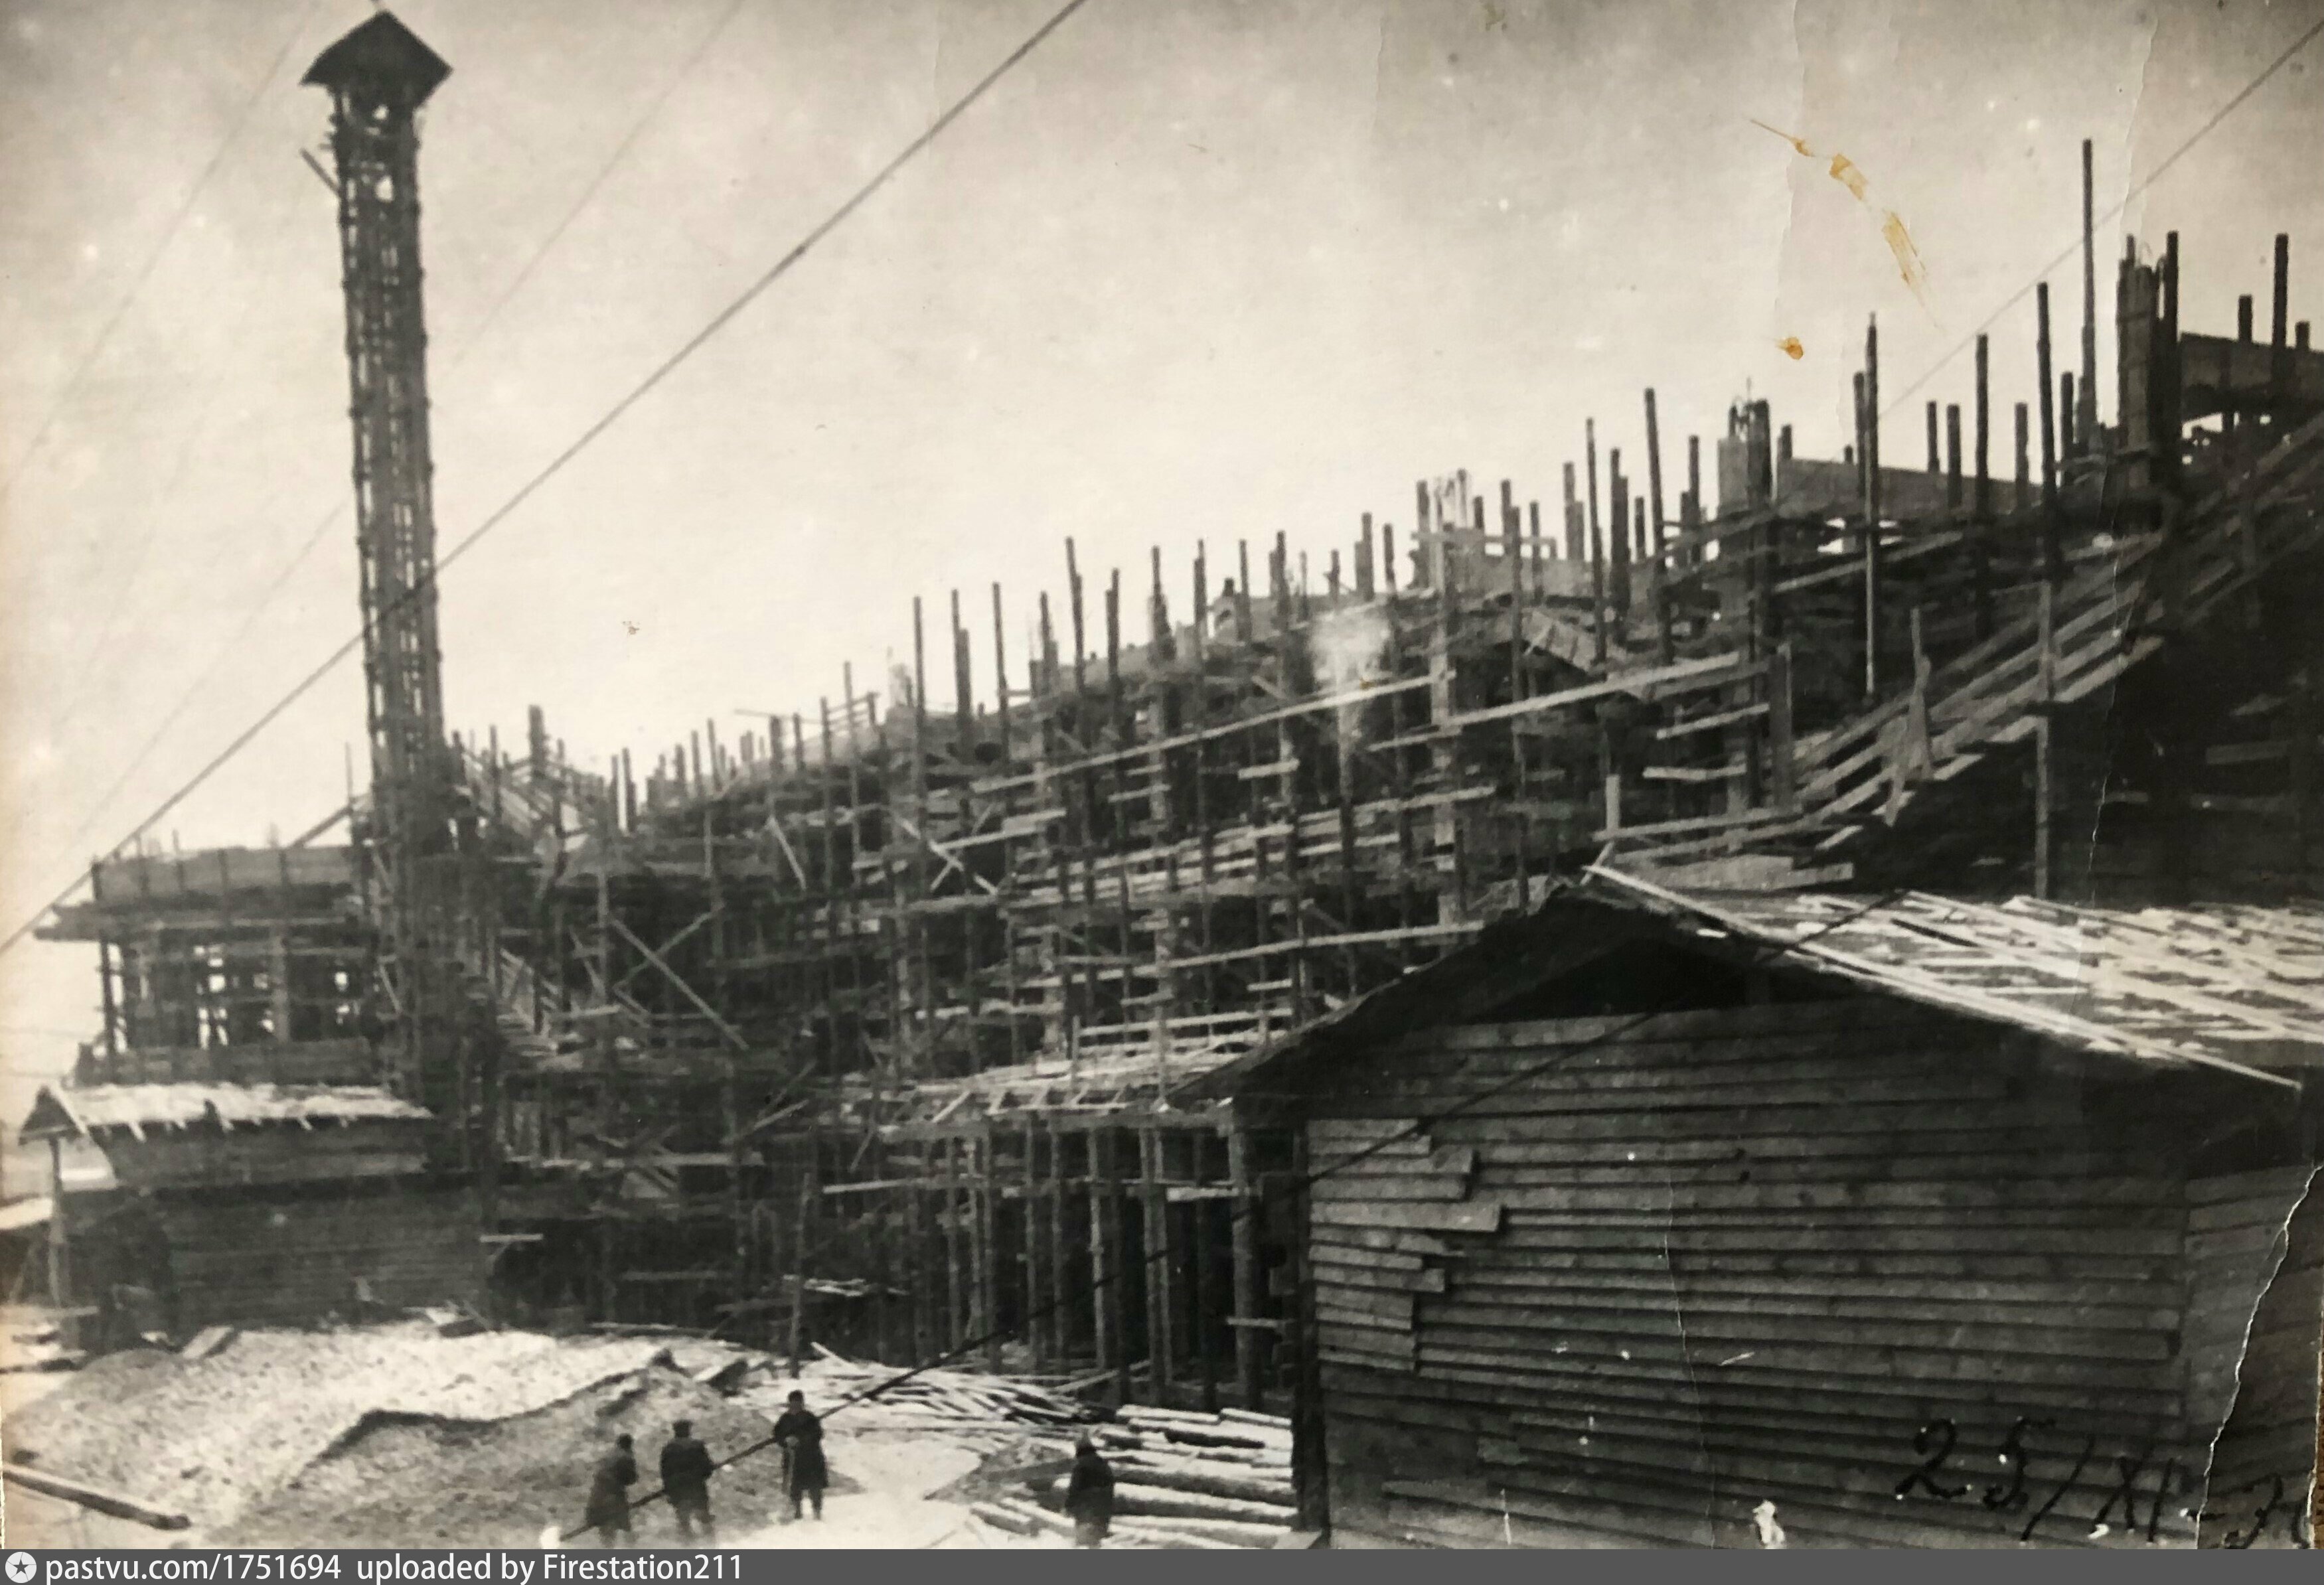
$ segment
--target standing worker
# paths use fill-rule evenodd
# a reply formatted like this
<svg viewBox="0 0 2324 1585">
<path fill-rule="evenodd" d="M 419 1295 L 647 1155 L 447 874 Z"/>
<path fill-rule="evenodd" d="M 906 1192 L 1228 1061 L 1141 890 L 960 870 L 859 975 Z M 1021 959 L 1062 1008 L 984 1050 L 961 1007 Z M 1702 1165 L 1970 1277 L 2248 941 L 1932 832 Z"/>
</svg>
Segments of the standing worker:
<svg viewBox="0 0 2324 1585">
<path fill-rule="evenodd" d="M 811 1501 L 816 1521 L 823 1519 L 823 1500 L 827 1474 L 822 1445 L 822 1430 L 819 1419 L 806 1408 L 803 1392 L 795 1389 L 788 1394 L 787 1410 L 775 1424 L 772 1436 L 785 1450 L 788 1469 L 788 1488 L 793 1521 L 802 1517 L 803 1500 Z"/>
<path fill-rule="evenodd" d="M 632 1436 L 625 1433 L 617 1437 L 614 1448 L 601 1460 L 595 1469 L 584 1518 L 584 1526 L 596 1529 L 601 1545 L 609 1548 L 628 1544 L 632 1539 L 627 1488 L 639 1479 Z"/>
<path fill-rule="evenodd" d="M 682 1542 L 692 1543 L 697 1520 L 705 1544 L 715 1545 L 715 1520 L 710 1510 L 708 1485 L 715 1467 L 704 1443 L 693 1436 L 691 1421 L 681 1419 L 674 1423 L 672 1437 L 659 1455 L 660 1481 L 672 1509 Z"/>
<path fill-rule="evenodd" d="M 1065 1512 L 1074 1522 L 1076 1548 L 1098 1549 L 1110 1528 L 1113 1503 L 1114 1478 L 1109 1463 L 1099 1454 L 1090 1433 L 1083 1432 L 1077 1441 L 1075 1456 L 1065 1503 Z"/>
</svg>

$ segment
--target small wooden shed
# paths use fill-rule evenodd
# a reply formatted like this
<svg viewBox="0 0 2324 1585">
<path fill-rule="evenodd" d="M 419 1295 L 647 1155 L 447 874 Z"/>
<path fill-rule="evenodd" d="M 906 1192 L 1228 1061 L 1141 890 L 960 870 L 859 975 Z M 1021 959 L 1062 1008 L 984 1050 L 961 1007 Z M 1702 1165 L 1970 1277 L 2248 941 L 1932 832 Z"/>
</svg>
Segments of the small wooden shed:
<svg viewBox="0 0 2324 1585">
<path fill-rule="evenodd" d="M 1305 1145 L 1304 1326 L 1312 1343 L 1302 1462 L 1319 1453 L 1335 1545 L 2297 1545 L 2311 1523 L 2324 1302 L 2324 1192 L 2315 1192 L 2324 1081 L 2324 911 L 2251 908 L 2105 910 L 1915 896 L 1691 898 L 1608 875 L 1198 1084 L 1254 1119 L 1294 1123 Z"/>
<path fill-rule="evenodd" d="M 161 1332 L 180 1337 L 214 1323 L 290 1322 L 475 1297 L 482 1274 L 474 1196 L 427 1170 L 432 1114 L 377 1087 L 172 1083 L 43 1087 L 20 1132 L 23 1140 L 85 1138 L 106 1156 L 116 1186 L 101 1192 L 58 1193 L 68 1294 L 105 1316 L 100 1347 L 127 1332 Z"/>
</svg>

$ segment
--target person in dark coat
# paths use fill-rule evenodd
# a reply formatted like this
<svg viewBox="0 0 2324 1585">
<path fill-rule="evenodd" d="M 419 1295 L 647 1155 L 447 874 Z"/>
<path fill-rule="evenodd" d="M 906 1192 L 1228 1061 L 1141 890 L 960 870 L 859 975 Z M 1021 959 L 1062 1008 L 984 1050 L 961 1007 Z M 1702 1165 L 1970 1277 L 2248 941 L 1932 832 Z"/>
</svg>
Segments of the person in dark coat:
<svg viewBox="0 0 2324 1585">
<path fill-rule="evenodd" d="M 672 1509 L 682 1541 L 692 1542 L 698 1521 L 705 1544 L 715 1545 L 715 1520 L 710 1510 L 708 1484 L 714 1472 L 714 1462 L 704 1443 L 693 1436 L 691 1421 L 680 1419 L 674 1424 L 672 1438 L 660 1451 L 659 1461 L 660 1480 Z"/>
<path fill-rule="evenodd" d="M 1084 1432 L 1077 1441 L 1075 1457 L 1065 1497 L 1065 1513 L 1074 1522 L 1076 1548 L 1098 1549 L 1111 1528 L 1115 1479 L 1109 1464 L 1099 1453 L 1091 1436 Z"/>
<path fill-rule="evenodd" d="M 632 1537 L 628 1488 L 639 1479 L 632 1436 L 625 1433 L 617 1437 L 614 1448 L 601 1460 L 595 1469 L 583 1525 L 596 1529 L 601 1545 L 609 1548 L 628 1544 Z"/>
<path fill-rule="evenodd" d="M 788 1466 L 788 1487 L 793 1521 L 802 1517 L 803 1502 L 811 1502 L 816 1518 L 821 1521 L 827 1473 L 822 1445 L 822 1430 L 819 1419 L 806 1408 L 803 1393 L 796 1389 L 788 1394 L 787 1410 L 774 1424 L 773 1438 L 784 1448 Z"/>
</svg>

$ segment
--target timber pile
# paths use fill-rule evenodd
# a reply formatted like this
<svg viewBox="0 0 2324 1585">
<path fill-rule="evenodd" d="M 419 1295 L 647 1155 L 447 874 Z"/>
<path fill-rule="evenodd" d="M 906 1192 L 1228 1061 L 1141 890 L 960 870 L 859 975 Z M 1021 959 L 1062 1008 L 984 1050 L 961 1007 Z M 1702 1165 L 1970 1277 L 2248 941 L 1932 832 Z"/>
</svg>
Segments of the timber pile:
<svg viewBox="0 0 2324 1585">
<path fill-rule="evenodd" d="M 1134 1546 L 1271 1548 L 1295 1527 L 1296 1512 L 1291 1476 L 1292 1434 L 1287 1420 L 1236 1409 L 1212 1415 L 1129 1405 L 1120 1411 L 1117 1424 L 1093 1432 L 1115 1476 L 1112 1540 Z M 1069 1475 L 1061 1470 L 1028 1480 L 1033 1501 L 996 1499 L 973 1509 L 983 1522 L 1020 1535 L 1051 1533 L 1071 1535 L 1073 1524 L 1062 1513 Z M 1069 1461 L 1073 1447 L 1061 1442 L 1056 1450 Z"/>
<path fill-rule="evenodd" d="M 1000 1377 L 930 1368 L 872 1398 L 848 1405 L 847 1415 L 873 1423 L 901 1418 L 972 1424 L 1071 1426 L 1093 1419 L 1093 1412 L 1075 1400 L 1031 1383 Z M 803 1367 L 797 1385 L 818 1413 L 828 1413 L 837 1402 L 870 1389 L 902 1372 L 879 1362 L 853 1360 L 816 1343 L 814 1360 Z M 787 1392 L 791 1384 L 779 1380 L 776 1385 Z"/>
</svg>

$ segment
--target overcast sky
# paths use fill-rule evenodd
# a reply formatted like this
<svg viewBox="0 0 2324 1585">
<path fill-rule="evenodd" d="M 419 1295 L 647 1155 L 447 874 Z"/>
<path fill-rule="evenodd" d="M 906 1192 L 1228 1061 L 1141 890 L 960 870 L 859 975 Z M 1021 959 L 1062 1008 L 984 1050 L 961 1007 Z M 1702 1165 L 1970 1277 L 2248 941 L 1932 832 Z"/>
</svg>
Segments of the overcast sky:
<svg viewBox="0 0 2324 1585">
<path fill-rule="evenodd" d="M 1548 501 L 1593 414 L 1604 444 L 1640 449 L 1640 389 L 1656 387 L 1672 456 L 1748 389 L 1770 398 L 1804 454 L 1838 455 L 1867 314 L 1879 316 L 1887 392 L 1925 373 L 2076 236 L 2080 139 L 2095 138 L 2099 209 L 2109 209 L 2324 14 L 2324 0 L 1611 4 L 1091 1 L 934 147 L 446 576 L 441 624 L 450 722 L 521 743 L 529 703 L 581 760 L 655 751 L 713 714 L 731 737 L 744 708 L 813 711 L 849 659 L 866 687 L 910 647 L 910 598 L 968 592 L 980 695 L 990 696 L 990 584 L 1005 585 L 1016 664 L 1038 589 L 1061 585 L 1064 537 L 1139 590 L 1157 544 L 1183 613 L 1194 544 L 1289 537 L 1321 558 L 1369 511 L 1407 530 L 1414 479 L 1461 467 Z M 316 52 L 371 12 L 364 0 L 0 0 L 0 927 L 10 927 L 149 812 L 355 628 L 342 311 L 331 199 L 298 155 L 324 146 L 327 100 L 297 82 Z M 397 13 L 455 69 L 426 113 L 420 167 L 440 543 L 471 529 L 1043 22 L 1054 0 L 412 0 Z M 2123 233 L 2182 232 L 2188 324 L 2229 329 L 2237 292 L 2265 294 L 2272 235 L 2292 234 L 2294 317 L 2317 318 L 2324 256 L 2324 40 L 2235 110 L 2098 237 L 2102 321 Z M 292 837 L 339 802 L 363 709 L 355 667 L 344 667 L 161 825 L 187 846 Z M 19 1071 L 50 1069 L 94 1016 L 87 955 L 33 946 L 0 959 L 0 1055 Z M 1995 324 L 1997 401 L 2032 397 L 2031 299 Z M 1893 210 L 1928 275 L 1909 290 L 1879 227 Z M 2052 277 L 2070 360 L 2080 295 L 2078 262 Z M 1889 421 L 1889 456 L 1919 458 L 1919 399 Z M 1967 402 L 1965 355 L 1941 368 L 1925 394 Z M 1828 173 L 1837 152 L 1869 184 L 1863 202 Z"/>
</svg>

